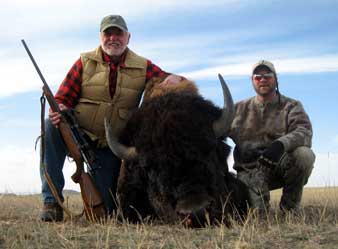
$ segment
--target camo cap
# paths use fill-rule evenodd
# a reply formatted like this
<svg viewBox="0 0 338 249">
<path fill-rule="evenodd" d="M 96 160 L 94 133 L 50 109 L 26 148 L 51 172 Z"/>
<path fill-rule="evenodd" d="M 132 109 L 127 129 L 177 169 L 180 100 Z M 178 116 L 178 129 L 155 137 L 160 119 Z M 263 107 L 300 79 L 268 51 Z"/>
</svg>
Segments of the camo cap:
<svg viewBox="0 0 338 249">
<path fill-rule="evenodd" d="M 253 75 L 255 71 L 258 67 L 263 66 L 267 67 L 269 70 L 275 74 L 276 74 L 276 71 L 274 65 L 269 61 L 265 60 L 261 60 L 259 61 L 253 65 L 252 72 Z"/>
<path fill-rule="evenodd" d="M 102 32 L 106 30 L 108 28 L 112 27 L 116 27 L 124 31 L 128 31 L 127 25 L 125 21 L 122 16 L 118 15 L 109 15 L 105 17 L 104 17 L 101 22 L 100 28 L 100 32 Z"/>
</svg>

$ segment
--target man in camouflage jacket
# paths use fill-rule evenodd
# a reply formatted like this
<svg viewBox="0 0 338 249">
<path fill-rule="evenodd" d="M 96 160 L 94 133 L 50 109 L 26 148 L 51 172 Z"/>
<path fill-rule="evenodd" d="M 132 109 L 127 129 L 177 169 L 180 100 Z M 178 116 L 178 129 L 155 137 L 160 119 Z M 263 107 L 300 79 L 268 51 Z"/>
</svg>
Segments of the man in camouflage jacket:
<svg viewBox="0 0 338 249">
<path fill-rule="evenodd" d="M 281 211 L 299 211 L 299 207 L 302 197 L 303 187 L 307 182 L 312 170 L 315 159 L 315 155 L 311 149 L 312 127 L 310 120 L 303 107 L 299 101 L 289 98 L 280 94 L 278 88 L 278 81 L 276 71 L 272 63 L 265 60 L 261 60 L 253 66 L 252 75 L 252 80 L 253 86 L 256 92 L 256 96 L 236 103 L 236 114 L 230 129 L 230 136 L 236 145 L 234 151 L 234 168 L 238 173 L 238 178 L 248 186 L 250 198 L 249 203 L 252 208 L 256 208 L 261 212 L 266 212 L 269 207 L 269 190 L 283 188 L 280 204 Z"/>
</svg>

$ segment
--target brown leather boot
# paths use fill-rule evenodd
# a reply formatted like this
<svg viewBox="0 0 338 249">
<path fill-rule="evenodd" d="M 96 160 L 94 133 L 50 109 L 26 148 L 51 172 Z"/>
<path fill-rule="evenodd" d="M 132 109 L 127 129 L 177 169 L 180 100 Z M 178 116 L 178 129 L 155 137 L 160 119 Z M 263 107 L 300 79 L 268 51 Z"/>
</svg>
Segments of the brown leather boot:
<svg viewBox="0 0 338 249">
<path fill-rule="evenodd" d="M 41 221 L 48 222 L 58 222 L 63 220 L 63 209 L 56 203 L 44 203 L 42 211 L 40 217 Z"/>
</svg>

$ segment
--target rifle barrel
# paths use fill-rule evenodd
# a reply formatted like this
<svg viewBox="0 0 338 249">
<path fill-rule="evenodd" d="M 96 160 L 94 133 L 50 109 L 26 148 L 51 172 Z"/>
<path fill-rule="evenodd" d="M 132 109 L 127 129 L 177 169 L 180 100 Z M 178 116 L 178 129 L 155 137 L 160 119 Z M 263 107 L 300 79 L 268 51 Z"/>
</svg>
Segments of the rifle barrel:
<svg viewBox="0 0 338 249">
<path fill-rule="evenodd" d="M 26 43 L 23 38 L 21 41 L 24 47 L 32 62 L 43 83 L 43 87 L 45 95 L 49 98 L 50 98 L 49 95 L 52 96 L 53 96 L 53 94 L 46 81 L 39 68 Z M 60 110 L 56 102 L 54 100 L 53 103 L 49 102 L 50 105 L 52 110 L 60 112 Z"/>
<path fill-rule="evenodd" d="M 24 47 L 30 58 L 38 73 L 40 77 L 44 84 L 45 85 L 47 85 L 46 81 L 39 68 L 37 64 L 34 59 L 34 58 L 31 53 L 29 49 L 24 40 L 23 38 L 21 41 Z"/>
</svg>

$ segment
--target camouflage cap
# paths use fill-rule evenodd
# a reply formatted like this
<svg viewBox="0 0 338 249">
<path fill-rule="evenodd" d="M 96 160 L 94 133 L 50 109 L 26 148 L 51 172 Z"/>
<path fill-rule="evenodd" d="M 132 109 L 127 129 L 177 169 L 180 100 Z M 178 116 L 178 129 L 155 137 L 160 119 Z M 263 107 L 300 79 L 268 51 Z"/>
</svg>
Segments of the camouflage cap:
<svg viewBox="0 0 338 249">
<path fill-rule="evenodd" d="M 258 67 L 263 66 L 267 67 L 269 70 L 275 74 L 276 74 L 276 71 L 274 65 L 269 61 L 265 60 L 261 60 L 259 61 L 253 65 L 252 70 L 252 75 Z"/>
<path fill-rule="evenodd" d="M 100 32 L 102 32 L 106 30 L 108 28 L 112 27 L 116 27 L 124 31 L 128 31 L 127 25 L 125 21 L 122 16 L 118 15 L 109 15 L 105 17 L 104 17 L 101 22 L 100 28 Z"/>
</svg>

